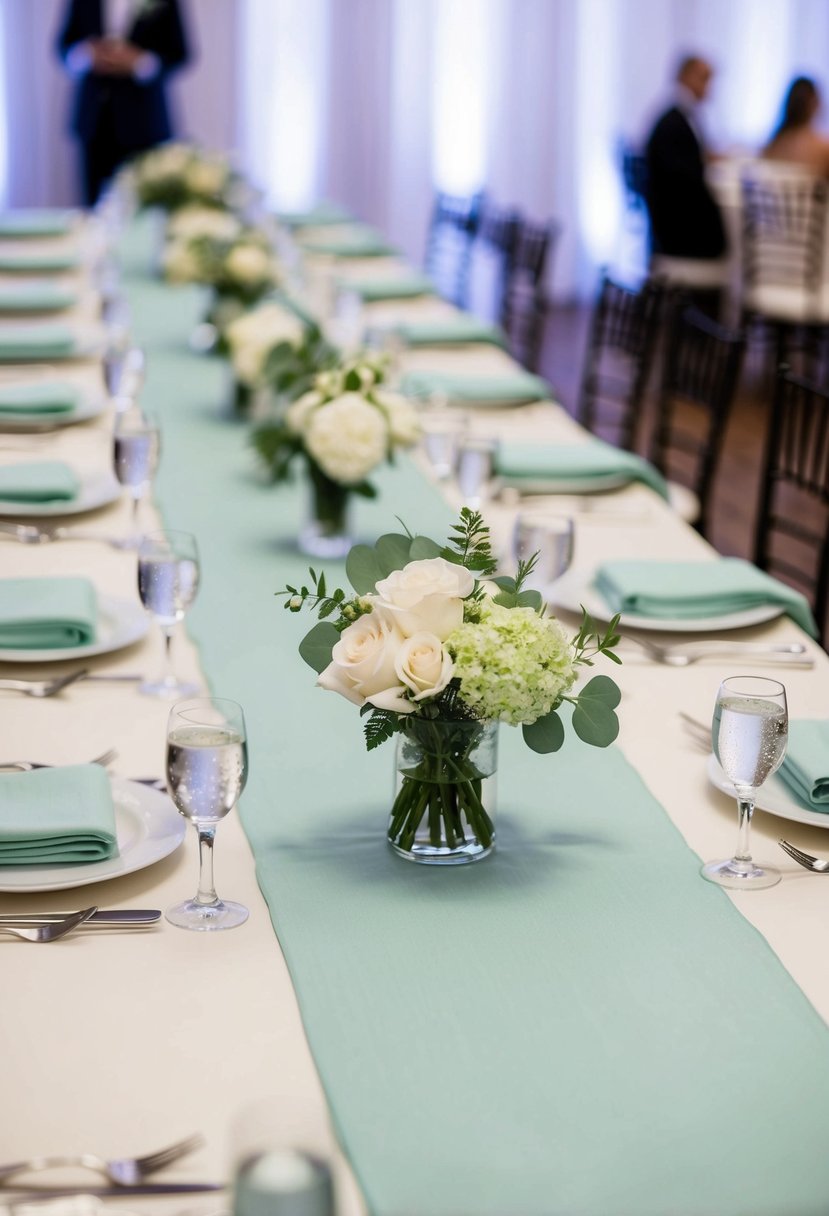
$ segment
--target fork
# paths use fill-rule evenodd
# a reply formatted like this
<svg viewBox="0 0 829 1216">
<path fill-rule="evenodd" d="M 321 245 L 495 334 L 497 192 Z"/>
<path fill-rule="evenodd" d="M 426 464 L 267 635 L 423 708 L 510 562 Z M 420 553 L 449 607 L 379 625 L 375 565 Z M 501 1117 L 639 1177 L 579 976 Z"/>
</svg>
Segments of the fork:
<svg viewBox="0 0 829 1216">
<path fill-rule="evenodd" d="M 5 523 L 0 523 L 0 534 L 24 544 L 42 544 L 60 541 L 95 541 L 115 547 L 122 547 L 123 542 L 118 539 L 94 533 L 82 531 L 62 526 L 43 528 L 28 524 Z"/>
<path fill-rule="evenodd" d="M 68 914 L 59 920 L 32 926 L 25 926 L 0 924 L 0 933 L 6 933 L 22 939 L 34 942 L 48 942 L 60 939 L 90 919 L 97 910 L 96 905 L 72 914 Z M 0 1180 L 6 1176 L 4 1172 L 0 1170 Z"/>
<path fill-rule="evenodd" d="M 811 872 L 818 873 L 825 873 L 829 872 L 829 860 L 820 859 L 802 851 L 783 838 L 778 841 L 779 846 L 794 860 L 800 865 Z"/>
<path fill-rule="evenodd" d="M 0 1182 L 4 1182 L 17 1173 L 38 1172 L 52 1168 L 77 1166 L 94 1170 L 105 1176 L 114 1185 L 126 1188 L 139 1185 L 142 1180 L 194 1151 L 204 1143 L 204 1136 L 196 1134 L 165 1148 L 141 1157 L 106 1160 L 93 1154 L 85 1154 L 69 1157 L 40 1157 L 0 1167 Z"/>
<path fill-rule="evenodd" d="M 30 771 L 43 768 L 51 768 L 59 766 L 23 760 L 18 761 L 0 762 L 0 770 L 9 769 L 17 769 L 23 771 Z M 110 748 L 99 756 L 87 762 L 88 763 L 100 765 L 105 768 L 116 758 L 118 753 L 116 749 Z"/>
<path fill-rule="evenodd" d="M 697 643 L 691 642 L 678 647 L 660 645 L 640 637 L 625 634 L 625 641 L 630 641 L 641 647 L 655 662 L 674 667 L 686 667 L 706 658 L 721 656 L 733 656 L 737 658 L 753 658 L 759 661 L 777 662 L 800 667 L 814 667 L 814 661 L 804 644 L 798 643 L 775 645 L 758 643 L 702 642 Z"/>
<path fill-rule="evenodd" d="M 30 681 L 5 678 L 0 678 L 0 690 L 18 691 L 26 695 L 41 698 L 52 696 L 73 683 L 86 677 L 88 673 L 86 669 L 82 669 L 48 680 L 34 680 Z"/>
</svg>

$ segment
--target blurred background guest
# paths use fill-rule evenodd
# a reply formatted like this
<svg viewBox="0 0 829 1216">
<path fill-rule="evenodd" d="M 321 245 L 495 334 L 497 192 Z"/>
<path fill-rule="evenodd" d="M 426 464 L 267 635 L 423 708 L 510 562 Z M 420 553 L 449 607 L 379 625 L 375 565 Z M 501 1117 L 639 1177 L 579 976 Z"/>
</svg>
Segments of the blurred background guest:
<svg viewBox="0 0 829 1216">
<path fill-rule="evenodd" d="M 70 126 L 80 145 L 82 188 L 88 206 L 95 204 L 103 186 L 119 166 L 132 156 L 169 138 L 173 132 L 166 93 L 167 74 L 184 64 L 188 57 L 187 40 L 178 0 L 68 0 L 57 39 L 59 55 L 75 82 Z"/>
<path fill-rule="evenodd" d="M 800 76 L 793 80 L 788 89 L 783 104 L 780 121 L 771 139 L 762 152 L 764 158 L 803 165 L 821 176 L 829 176 L 829 141 L 816 130 L 813 125 L 821 109 L 821 97 L 815 82 L 808 77 Z"/>
<path fill-rule="evenodd" d="M 681 258 L 715 259 L 722 256 L 726 248 L 726 237 L 720 210 L 705 181 L 706 152 L 698 113 L 700 104 L 708 94 L 713 73 L 711 65 L 700 56 L 690 55 L 681 60 L 676 76 L 672 103 L 655 123 L 646 145 L 647 183 L 646 200 L 650 217 L 654 252 Z"/>
</svg>

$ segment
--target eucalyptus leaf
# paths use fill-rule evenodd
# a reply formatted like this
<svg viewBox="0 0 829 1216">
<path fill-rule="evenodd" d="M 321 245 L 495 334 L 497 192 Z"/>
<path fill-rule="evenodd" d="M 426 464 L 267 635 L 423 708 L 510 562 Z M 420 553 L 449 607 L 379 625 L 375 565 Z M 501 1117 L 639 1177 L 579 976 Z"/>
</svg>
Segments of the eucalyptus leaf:
<svg viewBox="0 0 829 1216">
<path fill-rule="evenodd" d="M 400 534 L 385 534 L 379 538 L 375 545 L 375 550 L 380 564 L 384 569 L 386 575 L 403 568 L 410 560 L 411 539 L 407 536 Z"/>
<path fill-rule="evenodd" d="M 489 580 L 497 586 L 503 591 L 510 592 L 516 592 L 516 583 L 514 578 L 510 576 L 494 576 Z"/>
<path fill-rule="evenodd" d="M 409 560 L 419 560 L 430 559 L 441 555 L 443 550 L 441 546 L 428 537 L 417 535 L 411 542 L 409 552 Z"/>
<path fill-rule="evenodd" d="M 382 567 L 375 549 L 370 546 L 362 544 L 352 547 L 346 561 L 346 573 L 351 585 L 358 594 L 366 594 L 374 591 L 377 581 L 385 577 L 385 572 Z"/>
<path fill-rule="evenodd" d="M 620 703 L 621 693 L 615 682 L 609 677 L 605 675 L 597 675 L 590 680 L 579 693 L 579 700 L 580 704 L 584 699 L 595 699 L 603 702 L 611 708 L 615 708 Z"/>
<path fill-rule="evenodd" d="M 538 612 L 542 609 L 544 601 L 540 592 L 535 589 L 528 589 L 518 593 L 516 600 L 517 607 L 529 607 Z"/>
<path fill-rule="evenodd" d="M 619 731 L 619 722 L 615 711 L 603 700 L 596 698 L 589 699 L 583 704 L 580 696 L 572 715 L 573 728 L 578 737 L 591 746 L 606 747 L 616 739 Z"/>
<path fill-rule="evenodd" d="M 556 710 L 551 711 L 531 724 L 522 726 L 522 732 L 525 743 L 534 751 L 540 754 L 546 754 L 560 750 L 564 740 L 565 734 L 563 724 Z"/>
<path fill-rule="evenodd" d="M 326 622 L 320 622 L 315 625 L 303 639 L 299 646 L 299 653 L 302 659 L 319 674 L 331 663 L 331 654 L 333 647 L 339 639 L 340 635 L 334 625 Z"/>
<path fill-rule="evenodd" d="M 493 597 L 493 602 L 508 609 L 516 607 L 518 603 L 518 598 L 514 591 L 501 591 L 499 594 Z"/>
</svg>

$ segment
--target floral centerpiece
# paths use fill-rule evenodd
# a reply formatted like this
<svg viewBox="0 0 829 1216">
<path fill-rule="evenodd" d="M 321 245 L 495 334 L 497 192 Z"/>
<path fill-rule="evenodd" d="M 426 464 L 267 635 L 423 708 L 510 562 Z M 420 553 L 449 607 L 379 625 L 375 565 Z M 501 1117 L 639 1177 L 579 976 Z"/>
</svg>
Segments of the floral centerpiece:
<svg viewBox="0 0 829 1216">
<path fill-rule="evenodd" d="M 426 537 L 400 534 L 383 535 L 373 547 L 358 544 L 349 553 L 346 570 L 354 592 L 328 589 L 324 575 L 311 570 L 311 586 L 285 588 L 285 607 L 294 613 L 310 605 L 321 619 L 300 643 L 300 654 L 318 673 L 318 684 L 359 706 L 369 750 L 397 734 L 399 783 L 389 822 L 388 839 L 397 852 L 408 859 L 440 864 L 477 860 L 490 852 L 494 843 L 493 806 L 485 782 L 494 770 L 495 733 L 498 721 L 521 726 L 525 742 L 537 753 L 559 750 L 566 734 L 559 710 L 564 703 L 572 705 L 572 729 L 586 743 L 603 748 L 618 734 L 619 689 L 611 678 L 598 674 L 575 693 L 579 669 L 591 665 L 598 654 L 618 663 L 615 653 L 617 616 L 600 635 L 586 614 L 576 636 L 569 639 L 559 622 L 547 613 L 539 591 L 524 589 L 536 557 L 520 562 L 515 576 L 496 576 L 488 529 L 479 514 L 465 508 L 445 547 Z"/>
<path fill-rule="evenodd" d="M 301 318 L 295 310 L 275 299 L 268 299 L 243 313 L 230 323 L 224 334 L 227 352 L 235 379 L 235 395 L 237 412 L 246 412 L 256 390 L 269 389 L 276 395 L 295 397 L 310 389 L 315 376 L 321 369 L 336 365 L 338 353 L 324 338 L 318 326 L 309 318 Z"/>
<path fill-rule="evenodd" d="M 221 344 L 228 325 L 248 307 L 257 302 L 277 285 L 279 280 L 278 268 L 266 233 L 260 229 L 242 226 L 234 217 L 217 213 L 209 219 L 210 212 L 187 213 L 174 224 L 162 260 L 163 275 L 171 283 L 199 283 L 213 288 L 213 298 L 205 319 L 214 326 Z"/>
<path fill-rule="evenodd" d="M 293 401 L 276 419 L 257 428 L 253 437 L 254 446 L 268 467 L 274 482 L 288 479 L 297 458 L 304 464 L 311 492 L 311 516 L 299 539 L 301 550 L 315 556 L 344 557 L 350 548 L 346 515 L 351 496 L 376 497 L 376 491 L 367 476 L 384 461 L 392 459 L 397 449 L 410 446 L 418 440 L 420 432 L 416 413 L 406 399 L 385 387 L 386 364 L 383 358 L 358 355 L 314 376 L 312 388 Z"/>
<path fill-rule="evenodd" d="M 234 178 L 230 165 L 222 155 L 204 152 L 192 145 L 179 142 L 167 142 L 147 151 L 132 162 L 130 174 L 139 208 L 157 207 L 170 212 L 189 204 L 200 203 L 222 208 L 226 205 Z"/>
</svg>

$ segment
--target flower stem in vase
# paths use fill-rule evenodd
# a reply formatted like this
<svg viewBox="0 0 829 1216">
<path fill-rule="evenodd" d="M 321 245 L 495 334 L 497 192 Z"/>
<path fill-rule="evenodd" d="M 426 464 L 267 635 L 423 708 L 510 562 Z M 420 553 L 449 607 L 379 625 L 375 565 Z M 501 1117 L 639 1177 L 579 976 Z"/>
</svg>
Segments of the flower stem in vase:
<svg viewBox="0 0 829 1216">
<path fill-rule="evenodd" d="M 346 557 L 353 543 L 349 529 L 349 510 L 351 495 L 350 487 L 334 481 L 325 475 L 316 464 L 309 460 L 307 466 L 309 499 L 307 521 L 299 533 L 299 550 L 310 556 L 333 559 Z"/>
</svg>

